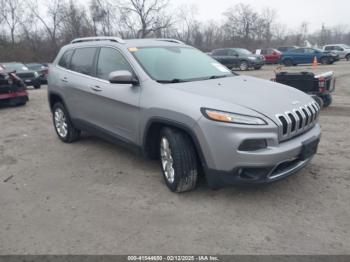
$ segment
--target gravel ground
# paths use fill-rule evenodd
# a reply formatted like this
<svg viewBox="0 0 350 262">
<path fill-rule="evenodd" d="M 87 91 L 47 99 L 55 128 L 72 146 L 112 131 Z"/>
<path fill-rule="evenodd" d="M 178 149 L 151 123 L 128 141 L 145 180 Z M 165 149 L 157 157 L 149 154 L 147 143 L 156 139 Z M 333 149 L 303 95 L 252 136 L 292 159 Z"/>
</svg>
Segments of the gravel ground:
<svg viewBox="0 0 350 262">
<path fill-rule="evenodd" d="M 87 136 L 72 145 L 63 144 L 57 138 L 52 126 L 46 96 L 46 88 L 39 90 L 30 90 L 30 102 L 24 107 L 0 109 L 0 254 L 169 254 L 200 253 L 223 254 L 350 254 L 350 141 L 349 137 L 350 109 L 350 62 L 340 62 L 332 66 L 320 66 L 318 72 L 333 70 L 337 76 L 337 89 L 334 96 L 334 103 L 330 108 L 323 110 L 320 121 L 322 125 L 323 135 L 318 154 L 310 166 L 298 174 L 276 184 L 253 188 L 229 188 L 212 192 L 203 182 L 195 192 L 178 195 L 168 191 L 162 179 L 158 163 L 146 160 L 123 149 L 96 138 Z M 273 77 L 273 66 L 266 66 L 260 71 L 252 71 L 244 73 L 268 79 Z M 292 67 L 294 71 L 311 70 L 311 67 Z"/>
</svg>

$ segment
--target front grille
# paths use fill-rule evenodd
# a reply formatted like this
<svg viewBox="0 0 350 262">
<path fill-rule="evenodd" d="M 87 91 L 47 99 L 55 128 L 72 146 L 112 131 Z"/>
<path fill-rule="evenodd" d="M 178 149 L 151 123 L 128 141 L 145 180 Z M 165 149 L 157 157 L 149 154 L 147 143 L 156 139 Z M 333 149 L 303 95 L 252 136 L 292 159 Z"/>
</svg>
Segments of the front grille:
<svg viewBox="0 0 350 262">
<path fill-rule="evenodd" d="M 23 79 L 29 78 L 33 78 L 34 77 L 34 73 L 16 73 L 17 76 Z"/>
<path fill-rule="evenodd" d="M 289 139 L 297 135 L 301 134 L 305 132 L 314 126 L 318 118 L 321 109 L 315 101 L 311 103 L 303 106 L 281 114 L 275 115 L 278 121 L 279 133 L 280 141 L 284 141 Z"/>
</svg>

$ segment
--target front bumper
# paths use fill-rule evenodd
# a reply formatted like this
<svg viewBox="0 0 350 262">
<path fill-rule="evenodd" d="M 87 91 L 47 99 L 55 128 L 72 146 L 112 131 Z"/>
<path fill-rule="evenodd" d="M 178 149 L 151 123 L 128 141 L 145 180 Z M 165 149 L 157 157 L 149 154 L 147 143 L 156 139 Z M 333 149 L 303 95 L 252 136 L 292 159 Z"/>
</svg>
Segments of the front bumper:
<svg viewBox="0 0 350 262">
<path fill-rule="evenodd" d="M 32 86 L 36 85 L 41 84 L 41 82 L 39 78 L 22 78 L 22 80 L 26 85 L 27 86 Z"/>
<path fill-rule="evenodd" d="M 248 60 L 250 68 L 251 67 L 263 67 L 261 66 L 265 65 L 265 61 L 261 60 Z"/>
<path fill-rule="evenodd" d="M 228 185 L 257 184 L 274 182 L 280 180 L 297 172 L 308 164 L 311 160 L 313 155 L 306 159 L 301 158 L 302 148 L 305 141 L 320 139 L 321 131 L 318 123 L 311 129 L 305 133 L 284 142 L 279 142 L 277 127 L 276 128 L 272 125 L 261 127 L 239 126 L 217 123 L 213 125 L 207 120 L 202 118 L 198 123 L 195 129 L 201 143 L 201 147 L 205 159 L 204 168 L 209 186 L 213 188 L 219 188 Z M 238 149 L 241 143 L 248 139 L 266 139 L 268 148 L 255 151 L 239 151 Z M 205 133 L 200 131 L 205 129 Z"/>
</svg>

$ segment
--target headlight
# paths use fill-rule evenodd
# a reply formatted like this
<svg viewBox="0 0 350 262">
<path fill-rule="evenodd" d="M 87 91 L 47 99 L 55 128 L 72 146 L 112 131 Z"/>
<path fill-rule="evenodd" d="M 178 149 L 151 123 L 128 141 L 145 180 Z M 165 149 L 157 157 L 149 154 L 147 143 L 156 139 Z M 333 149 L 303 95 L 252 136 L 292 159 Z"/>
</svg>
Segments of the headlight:
<svg viewBox="0 0 350 262">
<path fill-rule="evenodd" d="M 227 112 L 219 111 L 211 109 L 202 108 L 201 110 L 203 115 L 207 118 L 214 121 L 230 123 L 248 125 L 267 125 L 267 122 L 260 118 L 256 117 Z"/>
<path fill-rule="evenodd" d="M 39 76 L 38 72 L 34 72 L 34 77 L 36 78 L 40 77 Z"/>
<path fill-rule="evenodd" d="M 257 58 L 255 57 L 248 57 L 249 60 L 257 60 Z"/>
</svg>

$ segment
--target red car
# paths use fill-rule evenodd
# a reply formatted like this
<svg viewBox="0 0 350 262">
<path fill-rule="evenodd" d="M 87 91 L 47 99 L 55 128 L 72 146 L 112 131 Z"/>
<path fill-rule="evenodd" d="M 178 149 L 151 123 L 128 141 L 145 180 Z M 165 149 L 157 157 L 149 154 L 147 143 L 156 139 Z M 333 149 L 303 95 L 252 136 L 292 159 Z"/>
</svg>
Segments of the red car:
<svg viewBox="0 0 350 262">
<path fill-rule="evenodd" d="M 7 72 L 0 65 L 0 105 L 9 105 L 13 106 L 18 105 L 24 105 L 27 103 L 28 99 L 28 94 L 26 90 L 26 87 L 22 80 L 18 77 L 17 77 L 15 73 L 11 73 Z"/>
<path fill-rule="evenodd" d="M 265 58 L 265 62 L 271 64 L 275 64 L 279 63 L 280 60 L 282 56 L 282 53 L 276 49 L 270 48 L 266 48 L 268 49 L 262 49 L 256 50 L 256 54 L 260 54 L 264 56 Z"/>
</svg>

